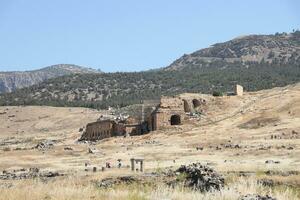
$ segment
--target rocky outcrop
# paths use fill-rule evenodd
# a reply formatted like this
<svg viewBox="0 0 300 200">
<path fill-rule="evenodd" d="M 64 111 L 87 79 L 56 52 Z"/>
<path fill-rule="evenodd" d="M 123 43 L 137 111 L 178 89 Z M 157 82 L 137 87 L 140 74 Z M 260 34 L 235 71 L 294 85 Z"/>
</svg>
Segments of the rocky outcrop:
<svg viewBox="0 0 300 200">
<path fill-rule="evenodd" d="M 91 73 L 99 73 L 100 71 L 75 65 L 65 64 L 61 64 L 59 65 L 55 65 L 44 68 L 38 70 L 19 72 L 0 72 L 0 93 L 9 92 L 11 92 L 19 88 L 27 87 L 44 81 L 48 79 L 66 75 L 74 74 Z"/>
<path fill-rule="evenodd" d="M 178 172 L 185 175 L 185 185 L 204 192 L 205 191 L 219 190 L 224 187 L 224 178 L 220 175 L 213 169 L 207 166 L 200 163 L 194 163 L 190 165 L 184 165 L 180 167 L 177 171 Z"/>
</svg>

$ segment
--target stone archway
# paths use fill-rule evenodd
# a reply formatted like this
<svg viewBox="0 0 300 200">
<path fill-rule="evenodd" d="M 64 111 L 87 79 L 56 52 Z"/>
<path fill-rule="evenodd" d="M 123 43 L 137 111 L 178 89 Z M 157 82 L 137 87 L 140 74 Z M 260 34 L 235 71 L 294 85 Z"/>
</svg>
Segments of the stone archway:
<svg viewBox="0 0 300 200">
<path fill-rule="evenodd" d="M 171 126 L 172 125 L 177 125 L 181 124 L 181 119 L 180 115 L 172 115 L 170 119 Z"/>
<path fill-rule="evenodd" d="M 198 108 L 201 104 L 200 100 L 194 99 L 192 101 L 194 108 Z"/>
</svg>

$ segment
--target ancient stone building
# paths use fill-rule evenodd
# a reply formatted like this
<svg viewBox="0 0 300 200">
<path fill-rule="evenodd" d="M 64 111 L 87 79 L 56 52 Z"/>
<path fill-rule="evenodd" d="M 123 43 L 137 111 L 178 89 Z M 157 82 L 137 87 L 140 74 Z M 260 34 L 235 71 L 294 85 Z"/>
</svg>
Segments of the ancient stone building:
<svg viewBox="0 0 300 200">
<path fill-rule="evenodd" d="M 154 130 L 158 130 L 165 127 L 169 127 L 175 125 L 179 125 L 183 123 L 190 118 L 190 113 L 203 113 L 206 108 L 206 100 L 201 95 L 195 94 L 182 94 L 182 95 L 171 97 L 162 97 L 159 105 L 153 113 L 148 118 L 148 124 L 149 130 L 153 131 Z"/>
<path fill-rule="evenodd" d="M 104 120 L 98 120 L 98 121 L 87 124 L 84 132 L 82 135 L 80 140 L 99 140 L 115 136 L 123 136 L 127 134 L 132 135 L 140 135 L 145 133 L 148 132 L 148 128 L 143 128 L 145 125 L 145 123 L 139 123 L 135 120 L 131 118 L 127 119 L 129 120 L 122 120 L 120 121 L 108 119 Z"/>
<path fill-rule="evenodd" d="M 195 94 L 182 94 L 182 95 L 171 97 L 161 97 L 160 101 L 154 106 L 149 104 L 152 109 L 142 109 L 150 112 L 140 113 L 143 115 L 142 120 L 138 119 L 134 117 L 130 117 L 125 120 L 110 120 L 112 119 L 100 120 L 87 124 L 86 129 L 83 134 L 81 138 L 83 140 L 100 140 L 106 138 L 115 136 L 132 135 L 139 135 L 147 133 L 150 131 L 158 130 L 164 128 L 176 125 L 180 125 L 186 122 L 191 116 L 191 114 L 198 114 L 204 113 L 207 107 L 206 103 L 207 95 Z"/>
<path fill-rule="evenodd" d="M 125 132 L 125 128 L 123 124 L 119 123 L 115 122 L 117 121 L 106 119 L 108 120 L 103 120 L 90 123 L 86 125 L 86 129 L 81 138 L 83 140 L 99 140 L 110 137 L 118 135 L 120 135 L 120 133 Z"/>
<path fill-rule="evenodd" d="M 235 95 L 239 96 L 243 96 L 243 87 L 240 85 L 235 85 L 234 92 Z"/>
</svg>

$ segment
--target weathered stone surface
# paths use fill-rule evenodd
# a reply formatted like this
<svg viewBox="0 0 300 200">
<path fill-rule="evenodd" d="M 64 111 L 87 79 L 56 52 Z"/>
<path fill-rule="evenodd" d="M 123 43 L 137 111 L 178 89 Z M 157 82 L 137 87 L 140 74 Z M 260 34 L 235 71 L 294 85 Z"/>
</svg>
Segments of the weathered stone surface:
<svg viewBox="0 0 300 200">
<path fill-rule="evenodd" d="M 240 198 L 239 200 L 276 200 L 276 198 L 273 198 L 267 195 L 266 196 L 262 196 L 257 194 L 249 194 L 247 195 L 246 195 Z"/>
<path fill-rule="evenodd" d="M 179 168 L 176 172 L 187 175 L 186 176 L 185 185 L 201 191 L 203 191 L 220 190 L 224 185 L 224 178 L 216 172 L 216 171 L 209 167 L 200 163 L 194 163 L 190 165 L 184 165 Z"/>
<path fill-rule="evenodd" d="M 239 96 L 243 96 L 243 87 L 240 85 L 235 85 L 234 90 L 235 95 Z"/>
</svg>

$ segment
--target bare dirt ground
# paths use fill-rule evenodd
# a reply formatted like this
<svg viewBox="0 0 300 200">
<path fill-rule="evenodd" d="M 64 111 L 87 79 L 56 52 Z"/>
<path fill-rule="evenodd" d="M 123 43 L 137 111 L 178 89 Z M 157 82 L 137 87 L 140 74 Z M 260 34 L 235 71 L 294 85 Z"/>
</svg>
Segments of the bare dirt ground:
<svg viewBox="0 0 300 200">
<path fill-rule="evenodd" d="M 90 170 L 94 166 L 101 168 L 107 162 L 112 163 L 113 168 L 92 175 L 93 177 L 101 177 L 132 173 L 128 167 L 130 163 L 130 158 L 145 158 L 145 172 L 151 172 L 167 167 L 176 167 L 182 164 L 187 164 L 198 161 L 207 163 L 221 173 L 250 173 L 258 175 L 262 172 L 275 171 L 280 174 L 271 178 L 277 181 L 292 185 L 299 188 L 300 182 L 300 84 L 280 88 L 248 93 L 241 97 L 237 96 L 213 97 L 208 103 L 208 112 L 199 119 L 193 119 L 180 126 L 174 126 L 170 129 L 152 132 L 146 135 L 125 138 L 121 137 L 110 138 L 92 144 L 76 142 L 80 135 L 79 128 L 85 126 L 88 122 L 95 121 L 103 111 L 99 111 L 83 108 L 62 108 L 30 106 L 26 107 L 0 107 L 0 171 L 21 168 L 37 167 L 43 170 L 53 170 L 68 174 L 75 174 L 79 176 L 91 175 Z M 34 148 L 38 143 L 45 140 L 54 140 L 54 145 L 50 148 L 41 150 Z M 123 168 L 118 169 L 117 165 L 117 159 L 122 159 Z M 99 151 L 93 154 L 88 152 L 88 148 L 95 148 Z M 85 163 L 91 164 L 87 168 Z M 90 172 L 85 171 L 86 167 Z"/>
</svg>

